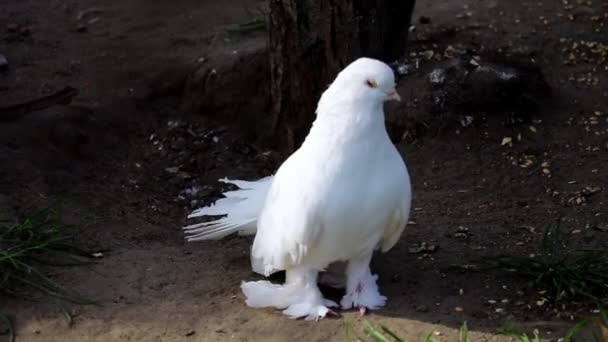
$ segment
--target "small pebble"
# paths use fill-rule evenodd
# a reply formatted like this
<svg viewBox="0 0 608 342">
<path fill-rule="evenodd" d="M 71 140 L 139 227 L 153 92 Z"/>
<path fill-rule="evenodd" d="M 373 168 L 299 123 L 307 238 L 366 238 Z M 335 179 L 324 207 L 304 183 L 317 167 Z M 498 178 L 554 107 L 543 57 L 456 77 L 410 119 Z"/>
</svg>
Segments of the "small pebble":
<svg viewBox="0 0 608 342">
<path fill-rule="evenodd" d="M 0 54 L 0 70 L 4 70 L 8 68 L 9 64 L 7 59 L 4 55 Z"/>
<path fill-rule="evenodd" d="M 428 312 L 428 307 L 424 305 L 417 305 L 415 309 L 418 312 Z"/>
<path fill-rule="evenodd" d="M 391 278 L 391 282 L 396 283 L 402 282 L 401 281 L 401 275 L 399 274 L 394 274 Z"/>
</svg>

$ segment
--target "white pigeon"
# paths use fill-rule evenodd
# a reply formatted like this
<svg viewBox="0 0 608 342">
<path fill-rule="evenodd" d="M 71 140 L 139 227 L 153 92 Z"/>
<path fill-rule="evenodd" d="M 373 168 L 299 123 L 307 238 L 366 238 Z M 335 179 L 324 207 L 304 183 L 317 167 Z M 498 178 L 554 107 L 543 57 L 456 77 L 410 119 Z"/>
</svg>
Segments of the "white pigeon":
<svg viewBox="0 0 608 342">
<path fill-rule="evenodd" d="M 383 105 L 388 100 L 401 100 L 396 90 L 393 70 L 387 65 L 371 58 L 359 58 L 345 68 L 323 94 L 318 104 L 316 120 L 301 147 L 282 164 L 275 175 L 251 182 L 226 179 L 222 181 L 237 185 L 241 190 L 226 192 L 214 205 L 196 210 L 188 217 L 227 215 L 221 219 L 185 227 L 188 241 L 218 239 L 236 232 L 243 234 L 256 234 L 251 253 L 253 270 L 266 276 L 276 271 L 286 270 L 286 280 L 282 286 L 268 281 L 243 282 L 241 287 L 249 307 L 272 307 L 283 310 L 284 314 L 292 318 L 320 319 L 333 312 L 330 308 L 338 304 L 324 298 L 318 287 L 318 274 L 332 264 L 346 261 L 346 293 L 340 303 L 342 309 L 358 308 L 364 313 L 366 309 L 376 309 L 385 305 L 387 299 L 380 294 L 376 283 L 378 276 L 371 273 L 369 266 L 374 250 L 379 249 L 386 252 L 396 244 L 408 221 L 411 203 L 411 188 L 409 175 L 404 161 L 390 140 L 386 130 Z"/>
</svg>

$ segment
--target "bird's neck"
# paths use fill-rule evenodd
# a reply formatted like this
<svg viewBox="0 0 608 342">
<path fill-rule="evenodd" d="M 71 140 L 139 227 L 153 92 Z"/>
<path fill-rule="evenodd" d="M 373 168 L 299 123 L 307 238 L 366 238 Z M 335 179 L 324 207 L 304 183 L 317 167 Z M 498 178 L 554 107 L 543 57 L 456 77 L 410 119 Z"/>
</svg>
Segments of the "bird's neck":
<svg viewBox="0 0 608 342">
<path fill-rule="evenodd" d="M 388 138 L 385 123 L 383 104 L 357 103 L 338 106 L 319 108 L 315 122 L 314 122 L 309 135 L 312 138 L 324 138 L 336 144 L 357 142 L 371 138 L 377 139 Z"/>
</svg>

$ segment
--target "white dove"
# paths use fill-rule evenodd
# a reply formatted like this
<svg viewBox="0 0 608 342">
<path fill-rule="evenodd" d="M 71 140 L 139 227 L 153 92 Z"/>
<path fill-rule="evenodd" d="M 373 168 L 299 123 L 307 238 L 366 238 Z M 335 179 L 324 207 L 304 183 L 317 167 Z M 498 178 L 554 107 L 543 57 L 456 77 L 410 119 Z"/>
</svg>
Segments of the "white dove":
<svg viewBox="0 0 608 342">
<path fill-rule="evenodd" d="M 378 276 L 371 273 L 369 266 L 374 250 L 381 249 L 384 253 L 396 244 L 408 221 L 411 203 L 411 188 L 409 175 L 405 163 L 389 138 L 385 125 L 383 107 L 384 101 L 401 99 L 396 91 L 393 70 L 387 65 L 371 58 L 359 58 L 345 68 L 323 94 L 318 104 L 316 120 L 301 147 L 282 164 L 275 175 L 252 182 L 223 179 L 241 189 L 224 193 L 224 197 L 211 206 L 195 210 L 189 217 L 227 215 L 221 219 L 185 227 L 188 241 L 218 239 L 232 233 L 251 234 L 256 233 L 251 253 L 253 270 L 266 276 L 276 271 L 286 270 L 286 280 L 282 286 L 266 281 L 243 282 L 241 288 L 250 307 L 276 307 L 292 318 L 320 319 L 333 312 L 330 308 L 338 305 L 324 298 L 317 285 L 318 274 L 334 262 L 346 262 L 346 293 L 340 303 L 343 309 L 358 308 L 364 313 L 366 309 L 376 309 L 385 305 L 387 299 L 380 294 L 376 283 Z"/>
</svg>

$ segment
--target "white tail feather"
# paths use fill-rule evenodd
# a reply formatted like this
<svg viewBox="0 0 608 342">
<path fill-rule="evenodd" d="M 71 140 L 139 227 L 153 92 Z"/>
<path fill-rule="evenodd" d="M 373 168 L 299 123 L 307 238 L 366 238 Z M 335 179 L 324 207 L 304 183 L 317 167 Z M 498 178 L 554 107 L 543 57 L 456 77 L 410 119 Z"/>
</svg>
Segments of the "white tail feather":
<svg viewBox="0 0 608 342">
<path fill-rule="evenodd" d="M 225 217 L 212 221 L 194 224 L 183 227 L 187 234 L 186 239 L 189 241 L 209 240 L 220 239 L 226 236 L 237 232 L 244 235 L 249 234 L 255 234 L 257 227 L 257 220 L 262 209 L 266 196 L 271 184 L 272 175 L 253 182 L 240 180 L 230 180 L 226 178 L 219 181 L 236 185 L 240 189 L 223 193 L 224 198 L 218 200 L 212 205 L 194 210 L 187 218 L 210 216 L 225 216 Z"/>
</svg>

